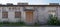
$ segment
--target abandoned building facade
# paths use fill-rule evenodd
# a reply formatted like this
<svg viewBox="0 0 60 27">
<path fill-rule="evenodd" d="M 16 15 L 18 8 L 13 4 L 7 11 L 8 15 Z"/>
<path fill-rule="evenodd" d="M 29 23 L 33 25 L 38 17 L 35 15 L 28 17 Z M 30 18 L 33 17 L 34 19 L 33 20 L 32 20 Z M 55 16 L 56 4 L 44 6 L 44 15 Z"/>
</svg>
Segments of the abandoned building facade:
<svg viewBox="0 0 60 27">
<path fill-rule="evenodd" d="M 5 22 L 3 21 L 7 22 L 5 21 L 12 22 L 18 22 L 22 21 L 28 23 L 32 23 L 37 22 L 37 20 L 41 23 L 47 23 L 47 21 L 49 20 L 48 16 L 49 18 L 49 14 L 56 15 L 58 18 L 59 21 L 60 17 L 60 5 L 56 4 L 57 5 L 53 4 L 55 5 L 52 4 L 48 5 L 29 5 L 26 3 L 27 4 L 22 3 L 20 4 L 18 3 L 17 5 L 9 4 L 9 3 L 6 5 L 0 5 L 0 22 Z"/>
</svg>

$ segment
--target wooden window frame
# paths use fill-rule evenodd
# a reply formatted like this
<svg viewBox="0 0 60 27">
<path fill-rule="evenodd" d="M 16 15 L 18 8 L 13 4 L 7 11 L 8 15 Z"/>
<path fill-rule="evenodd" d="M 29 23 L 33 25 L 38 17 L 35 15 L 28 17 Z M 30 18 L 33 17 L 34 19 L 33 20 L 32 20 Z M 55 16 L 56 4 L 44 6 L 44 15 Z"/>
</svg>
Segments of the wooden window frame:
<svg viewBox="0 0 60 27">
<path fill-rule="evenodd" d="M 2 12 L 2 18 L 8 18 L 8 12 Z"/>
<path fill-rule="evenodd" d="M 21 12 L 15 12 L 15 18 L 20 18 L 21 18 Z M 17 14 L 17 15 L 16 16 L 16 14 Z M 20 17 L 19 17 L 19 16 L 20 16 Z"/>
</svg>

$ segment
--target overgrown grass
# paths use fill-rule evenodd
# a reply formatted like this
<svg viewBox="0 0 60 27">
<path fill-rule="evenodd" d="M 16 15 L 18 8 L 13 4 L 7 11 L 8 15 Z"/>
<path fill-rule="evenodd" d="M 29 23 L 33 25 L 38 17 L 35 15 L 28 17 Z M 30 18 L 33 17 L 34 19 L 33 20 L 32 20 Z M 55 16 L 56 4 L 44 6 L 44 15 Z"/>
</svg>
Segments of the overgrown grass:
<svg viewBox="0 0 60 27">
<path fill-rule="evenodd" d="M 1 25 L 4 26 L 2 25 L 9 26 L 25 26 L 25 23 L 23 22 L 14 22 L 16 23 L 8 22 L 0 22 L 0 27 Z"/>
<path fill-rule="evenodd" d="M 40 26 L 40 24 L 36 23 L 35 22 L 34 26 Z"/>
<path fill-rule="evenodd" d="M 0 22 L 0 26 L 4 26 L 2 25 L 7 26 L 28 26 L 23 22 L 14 22 L 16 23 L 8 22 Z M 34 24 L 32 25 L 34 26 L 38 26 L 40 25 L 36 23 Z"/>
</svg>

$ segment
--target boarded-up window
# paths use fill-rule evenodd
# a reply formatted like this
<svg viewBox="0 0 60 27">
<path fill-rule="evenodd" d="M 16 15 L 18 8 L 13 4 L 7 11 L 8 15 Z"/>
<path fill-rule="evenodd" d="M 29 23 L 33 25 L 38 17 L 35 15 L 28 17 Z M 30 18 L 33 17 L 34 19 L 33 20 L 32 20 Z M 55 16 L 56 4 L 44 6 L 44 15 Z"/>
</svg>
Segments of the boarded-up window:
<svg viewBox="0 0 60 27">
<path fill-rule="evenodd" d="M 21 18 L 21 12 L 15 12 L 15 18 Z"/>
<path fill-rule="evenodd" d="M 56 14 L 56 10 L 49 10 L 48 13 L 50 15 L 55 15 Z"/>
<path fill-rule="evenodd" d="M 57 11 L 55 10 L 51 10 L 47 11 L 51 14 L 51 13 L 55 13 Z"/>
<path fill-rule="evenodd" d="M 8 18 L 8 12 L 2 12 L 2 18 Z"/>
</svg>

